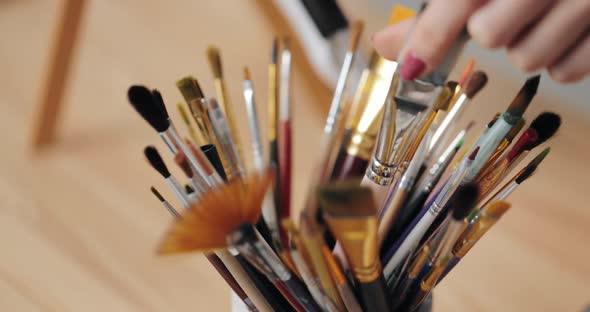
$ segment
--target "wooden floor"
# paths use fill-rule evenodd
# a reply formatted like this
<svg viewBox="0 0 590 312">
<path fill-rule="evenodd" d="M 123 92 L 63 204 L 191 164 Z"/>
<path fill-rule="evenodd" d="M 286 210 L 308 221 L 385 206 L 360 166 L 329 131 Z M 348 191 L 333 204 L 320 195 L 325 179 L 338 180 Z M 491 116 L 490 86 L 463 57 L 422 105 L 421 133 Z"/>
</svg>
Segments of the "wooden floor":
<svg viewBox="0 0 590 312">
<path fill-rule="evenodd" d="M 127 104 L 125 93 L 131 83 L 145 83 L 160 89 L 170 106 L 182 99 L 174 86 L 174 80 L 189 73 L 199 77 L 204 89 L 211 95 L 213 88 L 203 51 L 210 42 L 221 46 L 232 98 L 240 115 L 244 112 L 239 91 L 242 65 L 250 65 L 259 94 L 260 112 L 264 119 L 266 67 L 273 30 L 285 25 L 268 17 L 272 10 L 253 1 L 175 1 L 177 8 L 154 1 L 90 1 L 80 43 L 80 48 L 65 101 L 66 113 L 63 117 L 59 144 L 41 154 L 33 155 L 28 148 L 32 117 L 57 6 L 53 0 L 0 0 L 0 104 L 1 131 L 0 179 L 0 311 L 228 311 L 230 292 L 202 256 L 198 255 L 163 258 L 154 257 L 154 248 L 170 218 L 148 191 L 151 184 L 165 190 L 160 177 L 149 168 L 142 156 L 143 146 L 155 142 L 161 146 L 157 136 Z M 585 178 L 590 175 L 588 134 L 590 130 L 588 119 L 542 90 L 529 111 L 529 118 L 546 109 L 559 110 L 564 120 L 562 131 L 551 143 L 553 151 L 535 177 L 520 188 L 511 199 L 514 207 L 435 292 L 435 311 L 579 311 L 590 302 L 590 247 L 590 210 L 585 200 L 588 185 Z M 300 50 L 295 49 L 295 86 L 296 206 L 300 205 L 314 154 L 330 93 L 313 78 Z M 464 117 L 484 120 L 506 105 L 518 88 L 517 82 L 503 80 L 486 67 L 492 81 Z"/>
</svg>

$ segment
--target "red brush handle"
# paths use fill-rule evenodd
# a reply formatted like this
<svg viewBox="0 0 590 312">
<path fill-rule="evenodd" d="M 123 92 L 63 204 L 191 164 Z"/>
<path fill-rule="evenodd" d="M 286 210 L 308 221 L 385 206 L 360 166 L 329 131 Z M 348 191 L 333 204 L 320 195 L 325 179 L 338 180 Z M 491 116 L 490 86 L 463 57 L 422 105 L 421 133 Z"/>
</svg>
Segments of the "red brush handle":
<svg viewBox="0 0 590 312">
<path fill-rule="evenodd" d="M 525 150 L 529 150 L 534 147 L 534 143 L 538 140 L 538 135 L 537 131 L 529 127 L 520 137 L 508 154 L 506 158 L 510 163 L 519 155 Z"/>
<path fill-rule="evenodd" d="M 279 211 L 279 219 L 282 220 L 290 217 L 291 189 L 291 172 L 292 166 L 291 151 L 292 143 L 290 122 L 286 121 L 281 121 L 279 125 L 278 155 L 279 157 L 279 179 L 280 183 L 279 187 L 280 191 L 280 199 L 281 207 L 278 207 Z M 281 231 L 281 235 L 285 245 L 287 242 L 286 232 Z"/>
</svg>

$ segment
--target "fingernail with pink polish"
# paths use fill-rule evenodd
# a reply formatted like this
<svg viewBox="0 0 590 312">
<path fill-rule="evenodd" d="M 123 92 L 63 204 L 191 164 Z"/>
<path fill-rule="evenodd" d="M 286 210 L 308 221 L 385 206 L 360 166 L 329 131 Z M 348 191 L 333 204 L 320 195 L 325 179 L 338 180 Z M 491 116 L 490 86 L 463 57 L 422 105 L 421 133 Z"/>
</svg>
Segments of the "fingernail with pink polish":
<svg viewBox="0 0 590 312">
<path fill-rule="evenodd" d="M 413 51 L 409 51 L 406 55 L 401 66 L 400 72 L 402 79 L 407 80 L 413 80 L 417 78 L 422 74 L 426 67 L 425 62 L 418 58 Z"/>
</svg>

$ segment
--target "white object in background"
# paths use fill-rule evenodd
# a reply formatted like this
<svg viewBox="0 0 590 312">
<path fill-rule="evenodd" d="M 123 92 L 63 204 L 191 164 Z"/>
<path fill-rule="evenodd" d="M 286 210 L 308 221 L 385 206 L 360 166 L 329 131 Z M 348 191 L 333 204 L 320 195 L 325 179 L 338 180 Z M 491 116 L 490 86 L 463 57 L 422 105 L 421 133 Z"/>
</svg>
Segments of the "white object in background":
<svg viewBox="0 0 590 312">
<path fill-rule="evenodd" d="M 349 29 L 347 28 L 338 31 L 333 34 L 327 39 L 323 37 L 317 28 L 313 20 L 300 0 L 274 0 L 274 4 L 279 8 L 296 35 L 298 40 L 302 45 L 307 58 L 322 81 L 332 89 L 335 87 L 343 60 L 349 43 Z M 351 73 L 349 90 L 355 90 L 363 70 L 367 66 L 366 54 L 361 52 L 356 56 Z"/>
</svg>

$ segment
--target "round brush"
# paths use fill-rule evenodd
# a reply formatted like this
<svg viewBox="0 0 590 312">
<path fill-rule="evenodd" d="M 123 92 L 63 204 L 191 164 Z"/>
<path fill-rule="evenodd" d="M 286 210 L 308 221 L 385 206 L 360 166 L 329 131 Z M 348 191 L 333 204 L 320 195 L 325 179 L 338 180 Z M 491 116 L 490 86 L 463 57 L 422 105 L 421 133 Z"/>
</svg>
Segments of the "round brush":
<svg viewBox="0 0 590 312">
<path fill-rule="evenodd" d="M 160 93 L 156 89 L 153 94 L 150 90 L 143 86 L 131 86 L 128 91 L 128 99 L 137 112 L 158 132 L 174 156 L 178 151 L 178 146 L 187 157 L 192 168 L 198 178 L 195 182 L 202 184 L 207 187 L 212 187 L 222 181 L 217 174 L 210 176 L 206 174 L 204 168 L 201 167 L 195 156 L 177 133 L 169 117 Z"/>
<path fill-rule="evenodd" d="M 172 176 L 160 155 L 156 148 L 152 146 L 148 146 L 144 149 L 144 153 L 149 162 L 151 166 L 163 176 L 170 188 L 171 188 L 185 208 L 190 206 L 189 200 L 182 186 L 174 176 Z"/>
<path fill-rule="evenodd" d="M 180 218 L 180 215 L 176 209 L 164 198 L 154 186 L 150 186 L 152 187 L 150 189 L 153 194 L 162 204 L 167 210 L 170 214 L 172 216 L 176 219 L 176 218 Z"/>
</svg>

